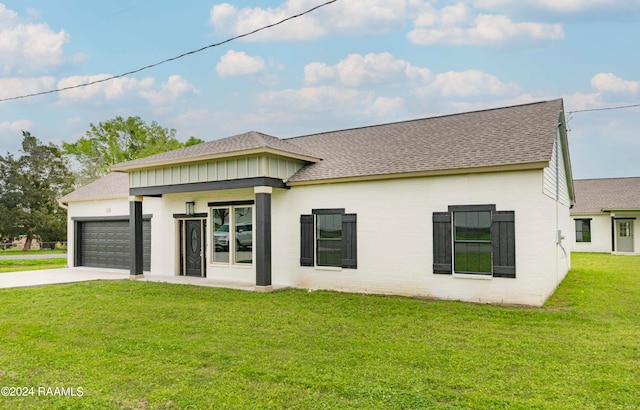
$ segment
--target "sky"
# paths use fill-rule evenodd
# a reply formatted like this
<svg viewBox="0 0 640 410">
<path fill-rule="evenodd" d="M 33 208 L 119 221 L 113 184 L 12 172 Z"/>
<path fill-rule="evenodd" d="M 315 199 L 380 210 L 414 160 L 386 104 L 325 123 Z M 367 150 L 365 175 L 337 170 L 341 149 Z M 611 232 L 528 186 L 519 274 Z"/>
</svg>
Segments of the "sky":
<svg viewBox="0 0 640 410">
<path fill-rule="evenodd" d="M 279 138 L 561 98 L 567 113 L 573 174 L 575 179 L 640 176 L 640 108 L 572 112 L 640 104 L 640 0 L 339 0 L 276 27 L 127 76 L 90 86 L 40 96 L 0 102 L 0 153 L 19 153 L 23 129 L 47 143 L 75 142 L 90 126 L 117 117 L 140 116 L 144 121 L 175 129 L 179 141 L 195 136 L 207 141 L 256 130 Z M 0 99 L 72 86 L 121 74 L 243 34 L 322 4 L 327 0 L 291 0 L 218 2 L 211 0 L 113 0 L 100 2 L 81 0 L 0 0 Z"/>
</svg>

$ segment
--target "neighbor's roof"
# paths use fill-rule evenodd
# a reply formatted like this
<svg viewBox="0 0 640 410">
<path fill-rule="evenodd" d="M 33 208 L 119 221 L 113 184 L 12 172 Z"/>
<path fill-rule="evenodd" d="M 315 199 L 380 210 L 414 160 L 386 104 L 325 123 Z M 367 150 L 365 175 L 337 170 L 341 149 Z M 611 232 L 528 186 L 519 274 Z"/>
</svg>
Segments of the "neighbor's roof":
<svg viewBox="0 0 640 410">
<path fill-rule="evenodd" d="M 286 140 L 316 154 L 323 160 L 303 168 L 290 178 L 289 182 L 307 181 L 353 177 L 431 171 L 438 171 L 537 163 L 550 161 L 563 104 L 561 98 L 551 101 L 430 118 L 317 134 Z"/>
<path fill-rule="evenodd" d="M 203 160 L 223 156 L 248 154 L 253 151 L 260 151 L 269 150 L 276 153 L 288 154 L 312 162 L 319 160 L 314 154 L 303 147 L 293 144 L 285 140 L 258 132 L 252 131 L 246 133 L 166 152 L 118 164 L 112 166 L 110 170 L 126 171 L 133 169 L 185 162 Z"/>
<path fill-rule="evenodd" d="M 574 180 L 574 187 L 576 194 L 576 201 L 571 211 L 572 214 L 587 213 L 598 213 L 603 211 L 616 210 L 640 210 L 640 177 L 632 177 L 630 178 L 616 178 L 596 179 Z"/>
<path fill-rule="evenodd" d="M 61 203 L 96 200 L 124 198 L 127 198 L 129 194 L 129 181 L 127 173 L 118 173 L 114 172 L 77 189 L 57 200 Z"/>
</svg>

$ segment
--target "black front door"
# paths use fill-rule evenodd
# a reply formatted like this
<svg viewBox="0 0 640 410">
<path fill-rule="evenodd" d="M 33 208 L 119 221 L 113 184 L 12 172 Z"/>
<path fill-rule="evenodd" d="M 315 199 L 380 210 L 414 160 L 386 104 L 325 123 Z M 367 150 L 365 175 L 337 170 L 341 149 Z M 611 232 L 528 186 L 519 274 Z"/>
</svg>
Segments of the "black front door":
<svg viewBox="0 0 640 410">
<path fill-rule="evenodd" d="M 188 276 L 196 276 L 198 277 L 205 276 L 203 270 L 204 263 L 203 240 L 203 230 L 204 220 L 186 220 L 183 239 L 183 245 L 185 260 L 185 274 Z"/>
</svg>

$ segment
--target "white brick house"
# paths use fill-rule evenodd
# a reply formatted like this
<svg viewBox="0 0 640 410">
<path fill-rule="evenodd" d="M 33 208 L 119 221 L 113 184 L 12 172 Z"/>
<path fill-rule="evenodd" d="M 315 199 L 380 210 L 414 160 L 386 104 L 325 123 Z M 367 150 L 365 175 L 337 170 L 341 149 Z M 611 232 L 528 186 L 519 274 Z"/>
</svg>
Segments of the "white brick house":
<svg viewBox="0 0 640 410">
<path fill-rule="evenodd" d="M 268 290 L 274 285 L 313 289 L 420 296 L 480 302 L 542 305 L 570 269 L 570 241 L 562 238 L 574 230 L 569 212 L 574 196 L 562 100 L 551 101 L 282 139 L 251 132 L 112 166 L 113 173 L 60 199 L 69 209 L 69 265 L 128 269 L 132 275 L 199 276 L 222 283 L 229 281 L 254 284 L 257 289 Z"/>
<path fill-rule="evenodd" d="M 578 180 L 574 181 L 577 200 L 576 204 L 571 210 L 571 215 L 575 228 L 572 236 L 573 250 L 577 252 L 603 252 L 626 255 L 640 255 L 640 237 L 635 233 L 638 228 L 637 220 L 640 216 L 640 177 L 633 178 L 613 178 Z"/>
</svg>

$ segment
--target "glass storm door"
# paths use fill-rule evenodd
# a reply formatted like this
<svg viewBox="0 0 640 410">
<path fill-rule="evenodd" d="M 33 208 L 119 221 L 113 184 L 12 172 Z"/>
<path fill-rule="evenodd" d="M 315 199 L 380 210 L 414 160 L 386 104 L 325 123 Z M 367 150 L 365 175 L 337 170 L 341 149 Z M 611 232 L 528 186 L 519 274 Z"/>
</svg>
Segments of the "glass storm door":
<svg viewBox="0 0 640 410">
<path fill-rule="evenodd" d="M 617 251 L 622 252 L 634 252 L 633 239 L 633 225 L 634 225 L 632 220 L 622 220 L 617 222 Z"/>
</svg>

